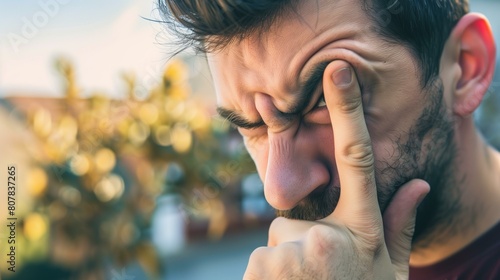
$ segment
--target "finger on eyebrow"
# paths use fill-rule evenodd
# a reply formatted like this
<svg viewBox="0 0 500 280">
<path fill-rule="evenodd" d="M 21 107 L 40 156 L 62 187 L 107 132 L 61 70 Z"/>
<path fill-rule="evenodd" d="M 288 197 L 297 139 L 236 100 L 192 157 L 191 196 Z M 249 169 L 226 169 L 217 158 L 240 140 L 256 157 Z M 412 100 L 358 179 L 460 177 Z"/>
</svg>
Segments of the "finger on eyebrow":
<svg viewBox="0 0 500 280">
<path fill-rule="evenodd" d="M 330 61 L 324 61 L 315 65 L 307 72 L 306 77 L 300 88 L 297 100 L 291 107 L 291 109 L 288 114 L 296 114 L 301 113 L 309 104 L 317 89 L 319 84 L 322 83 L 323 76 L 324 72 Z"/>
</svg>

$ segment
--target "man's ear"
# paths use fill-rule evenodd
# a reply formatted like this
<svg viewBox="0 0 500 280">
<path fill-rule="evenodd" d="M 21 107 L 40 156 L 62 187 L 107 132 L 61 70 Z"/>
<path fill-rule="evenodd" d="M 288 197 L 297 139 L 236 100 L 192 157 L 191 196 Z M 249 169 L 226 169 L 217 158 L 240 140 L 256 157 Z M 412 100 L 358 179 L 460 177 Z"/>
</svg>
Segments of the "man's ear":
<svg viewBox="0 0 500 280">
<path fill-rule="evenodd" d="M 482 101 L 484 96 L 488 90 L 494 74 L 496 59 L 496 48 L 490 25 L 488 21 L 483 15 L 475 13 L 470 13 L 461 18 L 453 30 L 447 43 L 452 45 L 451 47 L 453 54 L 447 58 L 453 57 L 455 63 L 452 63 L 460 69 L 457 73 L 455 81 L 453 83 L 453 111 L 456 115 L 464 117 L 471 115 L 477 108 Z M 450 50 L 450 46 L 445 46 L 445 51 Z"/>
</svg>

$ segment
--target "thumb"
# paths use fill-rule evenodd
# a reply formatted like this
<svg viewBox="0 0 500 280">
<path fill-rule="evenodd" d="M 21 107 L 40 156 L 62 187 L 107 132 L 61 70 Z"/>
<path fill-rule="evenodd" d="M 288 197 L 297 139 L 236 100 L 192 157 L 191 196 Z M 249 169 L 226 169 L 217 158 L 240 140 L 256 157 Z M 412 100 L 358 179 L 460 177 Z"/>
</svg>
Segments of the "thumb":
<svg viewBox="0 0 500 280">
<path fill-rule="evenodd" d="M 415 179 L 400 187 L 387 208 L 383 215 L 384 227 L 384 234 L 386 243 L 392 263 L 396 272 L 397 279 L 408 279 L 409 267 L 409 260 L 411 249 L 411 245 L 415 224 L 416 210 L 418 206 L 430 190 L 428 183 L 419 179 Z"/>
</svg>

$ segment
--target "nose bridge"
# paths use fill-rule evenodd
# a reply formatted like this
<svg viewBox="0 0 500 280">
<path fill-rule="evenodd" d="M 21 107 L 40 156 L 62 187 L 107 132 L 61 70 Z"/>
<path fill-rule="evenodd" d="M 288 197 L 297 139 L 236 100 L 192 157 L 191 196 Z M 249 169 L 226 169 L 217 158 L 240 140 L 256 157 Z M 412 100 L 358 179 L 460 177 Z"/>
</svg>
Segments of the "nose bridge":
<svg viewBox="0 0 500 280">
<path fill-rule="evenodd" d="M 314 139 L 308 134 L 312 131 L 306 131 L 301 125 L 300 119 L 291 119 L 287 118 L 276 108 L 270 95 L 262 93 L 257 93 L 255 97 L 255 107 L 266 124 L 268 128 L 268 138 L 267 165 L 265 166 L 264 187 L 265 195 L 268 202 L 275 208 L 281 210 L 288 210 L 295 206 L 311 192 L 318 187 L 327 183 L 329 179 L 327 170 L 319 163 L 315 159 L 319 151 L 318 146 L 313 143 Z"/>
<path fill-rule="evenodd" d="M 265 167 L 264 186 L 265 194 L 267 201 L 275 208 L 279 210 L 288 210 L 294 207 L 302 200 L 318 187 L 326 186 L 331 180 L 329 168 L 322 159 L 325 149 L 320 143 L 316 142 L 317 138 L 311 135 L 312 132 L 304 128 L 297 128 L 293 127 L 284 131 L 278 132 L 268 131 L 267 164 Z"/>
<path fill-rule="evenodd" d="M 269 146 L 268 155 L 268 160 L 264 185 L 266 198 L 270 202 L 272 206 L 278 209 L 285 210 L 294 206 L 299 200 L 303 198 L 302 193 L 304 190 L 303 186 L 307 183 L 307 165 L 300 159 L 301 157 L 296 140 L 289 131 L 277 132 L 279 133 L 269 132 L 268 135 Z"/>
<path fill-rule="evenodd" d="M 292 116 L 288 116 L 279 111 L 276 107 L 273 101 L 273 97 L 271 95 L 264 93 L 255 93 L 255 107 L 264 122 L 267 126 L 269 131 L 276 133 L 295 130 L 295 132 L 298 128 L 298 120 Z"/>
<path fill-rule="evenodd" d="M 268 133 L 269 149 L 269 163 L 276 166 L 278 165 L 283 167 L 291 167 L 296 164 L 295 156 L 298 154 L 296 150 L 296 146 L 295 140 L 293 134 L 288 131 L 278 132 L 279 133 L 271 132 Z M 285 168 L 283 169 L 289 169 Z"/>
</svg>

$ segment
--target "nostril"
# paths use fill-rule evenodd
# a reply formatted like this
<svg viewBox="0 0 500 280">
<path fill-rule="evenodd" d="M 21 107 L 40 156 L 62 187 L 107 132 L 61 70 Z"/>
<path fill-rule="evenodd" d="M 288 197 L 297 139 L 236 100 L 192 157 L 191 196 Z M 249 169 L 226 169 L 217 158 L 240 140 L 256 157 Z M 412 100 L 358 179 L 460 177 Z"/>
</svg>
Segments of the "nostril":
<svg viewBox="0 0 500 280">
<path fill-rule="evenodd" d="M 300 204 L 305 199 L 308 197 L 322 197 L 327 193 L 331 183 L 332 178 L 328 176 L 329 172 L 321 166 L 313 164 L 309 168 L 301 166 L 295 166 L 295 169 L 290 168 L 287 170 L 281 170 L 281 173 L 275 172 L 269 172 L 265 178 L 264 189 L 265 197 L 266 199 L 272 207 L 278 210 L 289 210 Z M 309 172 L 300 172 L 305 170 L 309 170 Z"/>
<path fill-rule="evenodd" d="M 268 143 L 267 164 L 265 168 L 264 178 L 264 186 L 266 199 L 275 209 L 282 210 L 288 210 L 294 207 L 302 200 L 308 196 L 313 192 L 320 196 L 326 189 L 331 179 L 330 172 L 327 165 L 320 160 L 312 158 L 316 149 L 315 144 L 311 145 L 311 138 L 294 137 L 286 133 L 268 133 Z"/>
<path fill-rule="evenodd" d="M 278 134 L 286 133 L 290 136 L 294 135 L 298 129 L 300 123 L 300 119 L 298 114 L 292 113 L 285 113 L 277 108 L 273 101 L 273 97 L 267 94 L 263 93 L 255 93 L 255 107 L 261 117 L 263 121 L 267 126 L 268 132 Z"/>
<path fill-rule="evenodd" d="M 328 184 L 324 184 L 320 186 L 315 189 L 311 192 L 311 195 L 317 195 L 323 193 L 324 193 L 325 190 L 328 186 Z"/>
</svg>

